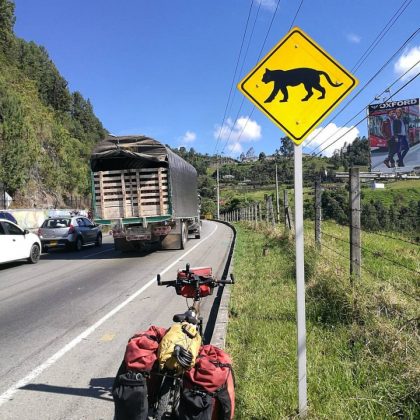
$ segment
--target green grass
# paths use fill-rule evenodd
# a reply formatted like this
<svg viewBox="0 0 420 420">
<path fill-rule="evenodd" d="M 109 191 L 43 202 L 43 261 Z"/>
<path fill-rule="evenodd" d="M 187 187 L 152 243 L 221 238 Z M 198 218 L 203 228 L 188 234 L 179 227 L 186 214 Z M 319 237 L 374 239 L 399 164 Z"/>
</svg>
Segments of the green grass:
<svg viewBox="0 0 420 420">
<path fill-rule="evenodd" d="M 401 180 L 403 181 L 390 182 L 385 184 L 385 189 L 381 190 L 373 190 L 367 187 L 362 189 L 363 195 L 363 202 L 369 202 L 372 200 L 379 200 L 388 207 L 396 202 L 399 205 L 407 205 L 411 201 L 420 201 L 420 180 Z"/>
<path fill-rule="evenodd" d="M 221 191 L 221 200 L 225 202 L 231 202 L 234 198 L 246 203 L 255 202 L 259 202 L 265 205 L 265 195 L 273 195 L 275 201 L 276 193 L 275 189 L 244 189 L 236 190 L 227 188 L 223 188 Z M 313 188 L 304 188 L 303 191 L 304 196 L 304 200 L 309 200 L 313 196 L 314 192 Z M 288 188 L 288 197 L 290 206 L 294 201 L 294 189 Z M 282 185 L 279 188 L 279 197 L 281 203 L 283 200 L 283 192 L 286 187 Z"/>
<path fill-rule="evenodd" d="M 420 371 L 418 357 L 420 350 L 418 331 L 419 314 L 418 303 L 419 289 L 420 255 L 420 247 L 371 234 L 363 233 L 362 244 L 369 252 L 363 251 L 363 266 L 362 278 L 351 285 L 348 274 L 348 230 L 333 223 L 323 223 L 323 235 L 323 249 L 318 253 L 313 242 L 313 225 L 307 222 L 305 236 L 306 311 L 307 317 L 307 360 L 309 419 L 356 419 L 419 418 Z M 238 238 L 235 252 L 234 267 L 237 283 L 233 286 L 227 341 L 227 347 L 235 362 L 237 406 L 236 419 L 277 419 L 294 418 L 297 414 L 297 391 L 294 242 L 279 231 L 273 233 L 260 226 L 256 232 L 250 224 L 237 224 Z M 380 257 L 391 259 L 407 266 L 410 271 Z M 269 248 L 268 256 L 263 256 L 263 247 Z"/>
</svg>

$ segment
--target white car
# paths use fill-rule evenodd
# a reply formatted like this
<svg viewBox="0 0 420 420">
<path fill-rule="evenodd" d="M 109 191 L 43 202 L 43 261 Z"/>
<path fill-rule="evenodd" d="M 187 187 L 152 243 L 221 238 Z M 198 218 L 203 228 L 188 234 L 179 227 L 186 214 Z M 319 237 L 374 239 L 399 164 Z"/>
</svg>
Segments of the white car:
<svg viewBox="0 0 420 420">
<path fill-rule="evenodd" d="M 37 263 L 40 257 L 41 251 L 41 242 L 38 236 L 26 230 L 22 230 L 17 224 L 5 219 L 0 219 L 0 263 L 4 263 L 22 259 L 26 259 L 31 263 Z"/>
</svg>

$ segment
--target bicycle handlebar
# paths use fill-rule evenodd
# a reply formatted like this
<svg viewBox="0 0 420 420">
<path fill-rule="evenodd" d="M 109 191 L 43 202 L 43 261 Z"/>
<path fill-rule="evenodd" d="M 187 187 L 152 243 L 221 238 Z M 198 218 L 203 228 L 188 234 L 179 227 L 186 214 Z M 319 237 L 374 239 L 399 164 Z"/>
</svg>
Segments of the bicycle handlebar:
<svg viewBox="0 0 420 420">
<path fill-rule="evenodd" d="M 218 280 L 212 277 L 203 277 L 193 274 L 188 277 L 189 278 L 183 279 L 165 281 L 161 281 L 161 277 L 159 273 L 157 276 L 157 282 L 158 286 L 176 286 L 177 284 L 181 284 L 188 285 L 193 283 L 193 281 L 198 281 L 199 285 L 207 284 L 211 287 L 215 287 L 222 284 L 235 284 L 235 280 L 233 274 L 230 274 L 231 280 Z"/>
</svg>

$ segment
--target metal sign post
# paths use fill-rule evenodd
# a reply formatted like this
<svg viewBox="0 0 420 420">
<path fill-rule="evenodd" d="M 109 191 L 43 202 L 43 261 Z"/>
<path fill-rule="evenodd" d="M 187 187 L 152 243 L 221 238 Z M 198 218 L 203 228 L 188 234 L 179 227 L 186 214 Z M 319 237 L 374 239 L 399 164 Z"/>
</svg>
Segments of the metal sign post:
<svg viewBox="0 0 420 420">
<path fill-rule="evenodd" d="M 303 213 L 303 195 L 302 146 L 295 145 L 294 150 L 294 173 L 295 195 L 295 239 L 296 261 L 296 286 L 297 308 L 297 347 L 298 369 L 298 385 L 299 413 L 301 417 L 305 417 L 307 413 L 307 387 L 306 364 L 306 328 L 305 305 L 304 257 L 304 236 Z"/>
<path fill-rule="evenodd" d="M 290 136 L 295 145 L 294 153 L 296 254 L 297 308 L 297 341 L 299 408 L 299 415 L 304 418 L 307 414 L 306 340 L 305 309 L 304 254 L 302 149 L 300 145 L 309 134 L 355 87 L 358 83 L 357 79 L 342 66 L 300 28 L 293 28 L 267 54 L 238 85 L 238 89 L 269 118 L 286 133 Z"/>
</svg>

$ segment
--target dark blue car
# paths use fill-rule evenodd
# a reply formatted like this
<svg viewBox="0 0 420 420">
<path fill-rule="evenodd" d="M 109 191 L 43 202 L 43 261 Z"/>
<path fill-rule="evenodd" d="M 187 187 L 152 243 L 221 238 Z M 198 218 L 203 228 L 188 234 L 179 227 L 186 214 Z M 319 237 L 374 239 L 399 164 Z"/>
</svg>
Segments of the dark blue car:
<svg viewBox="0 0 420 420">
<path fill-rule="evenodd" d="M 0 211 L 0 218 L 8 220 L 16 224 L 18 224 L 17 221 L 11 213 L 4 211 Z"/>
</svg>

